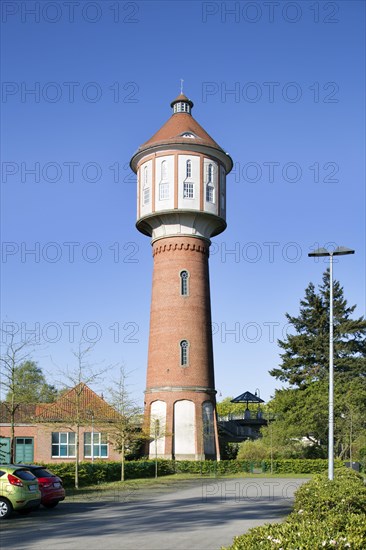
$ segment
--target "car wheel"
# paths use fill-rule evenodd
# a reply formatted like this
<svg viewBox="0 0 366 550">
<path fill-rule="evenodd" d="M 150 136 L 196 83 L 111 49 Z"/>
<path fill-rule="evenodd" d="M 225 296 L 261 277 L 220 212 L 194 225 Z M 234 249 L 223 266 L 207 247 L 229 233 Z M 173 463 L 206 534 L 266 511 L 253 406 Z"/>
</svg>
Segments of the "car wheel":
<svg viewBox="0 0 366 550">
<path fill-rule="evenodd" d="M 43 505 L 44 507 L 49 508 L 53 508 L 57 506 L 59 502 L 60 501 L 52 501 L 54 502 L 44 503 Z"/>
<path fill-rule="evenodd" d="M 13 508 L 10 502 L 6 499 L 0 497 L 0 519 L 5 519 L 8 517 L 9 517 L 12 512 Z"/>
</svg>

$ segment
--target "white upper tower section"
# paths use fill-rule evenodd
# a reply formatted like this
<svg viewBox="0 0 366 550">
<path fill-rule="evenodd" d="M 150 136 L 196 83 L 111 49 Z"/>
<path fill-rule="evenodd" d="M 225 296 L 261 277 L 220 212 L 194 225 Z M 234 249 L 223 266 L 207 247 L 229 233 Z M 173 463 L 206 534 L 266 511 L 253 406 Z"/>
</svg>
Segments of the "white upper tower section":
<svg viewBox="0 0 366 550">
<path fill-rule="evenodd" d="M 226 175 L 231 171 L 233 164 L 231 157 L 215 142 L 191 115 L 193 104 L 182 92 L 171 104 L 173 111 L 172 115 L 168 120 L 152 138 L 143 144 L 133 156 L 130 163 L 132 169 L 137 175 L 137 227 L 139 231 L 152 237 L 153 241 L 164 237 L 181 236 L 194 236 L 207 239 L 222 232 L 226 227 Z"/>
</svg>

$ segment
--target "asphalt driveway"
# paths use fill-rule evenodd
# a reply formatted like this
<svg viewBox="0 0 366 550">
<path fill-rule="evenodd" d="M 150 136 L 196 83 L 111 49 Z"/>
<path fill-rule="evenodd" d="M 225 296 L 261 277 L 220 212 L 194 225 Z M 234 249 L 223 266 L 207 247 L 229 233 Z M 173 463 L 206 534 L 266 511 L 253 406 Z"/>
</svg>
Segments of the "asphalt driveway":
<svg viewBox="0 0 366 550">
<path fill-rule="evenodd" d="M 192 481 L 159 492 L 140 488 L 137 483 L 131 482 L 125 489 L 98 496 L 81 503 L 70 497 L 53 510 L 41 509 L 28 516 L 14 514 L 12 518 L 1 522 L 0 546 L 7 549 L 90 550 L 217 550 L 223 545 L 230 545 L 235 535 L 243 533 L 252 527 L 266 523 L 281 521 L 291 510 L 294 492 L 306 479 L 280 479 L 246 478 L 236 479 Z"/>
</svg>

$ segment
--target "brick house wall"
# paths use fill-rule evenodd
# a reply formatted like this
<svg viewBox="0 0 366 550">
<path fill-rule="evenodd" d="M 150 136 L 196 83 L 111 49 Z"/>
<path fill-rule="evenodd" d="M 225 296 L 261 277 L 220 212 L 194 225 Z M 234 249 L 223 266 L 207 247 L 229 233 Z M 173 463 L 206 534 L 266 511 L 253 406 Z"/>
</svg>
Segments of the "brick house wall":
<svg viewBox="0 0 366 550">
<path fill-rule="evenodd" d="M 15 458 L 17 462 L 43 462 L 48 463 L 71 462 L 75 461 L 75 436 L 76 426 L 72 424 L 78 414 L 79 422 L 79 461 L 92 461 L 91 435 L 87 436 L 90 440 L 84 440 L 84 433 L 94 434 L 94 460 L 115 461 L 120 460 L 120 454 L 114 449 L 113 430 L 113 425 L 121 419 L 118 413 L 101 397 L 84 384 L 79 384 L 64 394 L 54 403 L 19 404 L 15 413 Z M 4 461 L 4 456 L 8 456 L 10 448 L 11 428 L 9 406 L 4 401 L 0 406 L 0 443 L 5 443 L 0 449 L 0 461 Z M 89 424 L 92 413 L 94 420 L 93 425 Z M 61 436 L 55 434 L 66 434 Z"/>
<path fill-rule="evenodd" d="M 15 426 L 15 438 L 33 438 L 33 452 L 34 456 L 33 461 L 36 463 L 49 463 L 72 462 L 76 459 L 70 457 L 52 457 L 52 432 L 71 432 L 70 427 L 64 426 L 50 426 L 42 424 L 38 425 L 32 425 L 23 424 Z M 120 453 L 114 449 L 114 443 L 111 437 L 108 440 L 108 453 L 107 457 L 94 457 L 94 460 L 103 461 L 119 461 L 121 457 Z M 80 461 L 92 461 L 92 457 L 84 457 L 84 432 L 92 432 L 92 426 L 84 426 L 80 428 L 80 438 L 79 457 Z M 10 438 L 10 425 L 0 424 L 0 438 Z M 101 429 L 94 427 L 94 433 L 109 433 L 105 430 Z"/>
</svg>

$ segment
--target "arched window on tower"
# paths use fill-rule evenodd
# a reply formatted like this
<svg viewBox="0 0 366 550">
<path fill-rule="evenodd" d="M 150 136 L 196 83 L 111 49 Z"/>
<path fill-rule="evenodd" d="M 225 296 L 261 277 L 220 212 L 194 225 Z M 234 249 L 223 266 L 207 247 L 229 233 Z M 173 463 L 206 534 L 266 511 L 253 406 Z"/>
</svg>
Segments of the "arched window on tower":
<svg viewBox="0 0 366 550">
<path fill-rule="evenodd" d="M 166 181 L 167 179 L 167 164 L 165 160 L 161 162 L 161 181 Z"/>
<path fill-rule="evenodd" d="M 188 356 L 189 342 L 186 340 L 182 340 L 180 343 L 180 365 L 183 366 L 187 366 L 189 357 Z"/>
<path fill-rule="evenodd" d="M 192 165 L 191 160 L 187 160 L 186 165 L 186 178 L 191 178 L 192 176 Z"/>
<path fill-rule="evenodd" d="M 207 168 L 207 183 L 213 183 L 213 165 L 210 163 Z"/>
<path fill-rule="evenodd" d="M 188 271 L 184 270 L 180 272 L 180 292 L 182 296 L 188 296 L 189 292 L 189 285 L 188 281 L 189 279 L 189 275 Z"/>
</svg>

